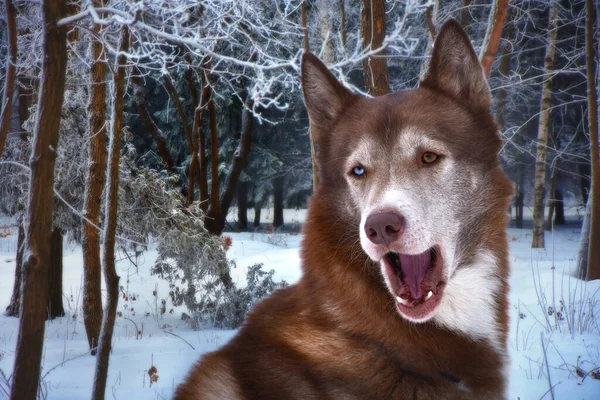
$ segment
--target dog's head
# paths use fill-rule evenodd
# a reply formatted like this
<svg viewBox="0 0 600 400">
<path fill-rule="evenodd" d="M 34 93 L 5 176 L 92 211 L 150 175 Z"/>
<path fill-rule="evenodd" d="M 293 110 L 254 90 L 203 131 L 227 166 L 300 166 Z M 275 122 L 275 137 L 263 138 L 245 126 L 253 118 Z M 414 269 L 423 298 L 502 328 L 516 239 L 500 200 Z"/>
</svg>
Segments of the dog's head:
<svg viewBox="0 0 600 400">
<path fill-rule="evenodd" d="M 343 217 L 355 225 L 347 227 L 357 231 L 362 249 L 373 261 L 380 262 L 383 278 L 401 316 L 413 322 L 427 321 L 437 313 L 448 285 L 458 268 L 468 263 L 475 263 L 488 235 L 482 220 L 493 208 L 504 207 L 512 189 L 499 168 L 498 158 L 501 142 L 496 124 L 490 114 L 490 91 L 476 55 L 466 35 L 456 21 L 448 21 L 440 31 L 435 43 L 428 73 L 418 88 L 375 98 L 367 98 L 354 94 L 343 86 L 313 54 L 304 54 L 302 65 L 302 82 L 306 106 L 310 117 L 311 134 L 318 146 L 319 194 L 334 199 Z"/>
</svg>

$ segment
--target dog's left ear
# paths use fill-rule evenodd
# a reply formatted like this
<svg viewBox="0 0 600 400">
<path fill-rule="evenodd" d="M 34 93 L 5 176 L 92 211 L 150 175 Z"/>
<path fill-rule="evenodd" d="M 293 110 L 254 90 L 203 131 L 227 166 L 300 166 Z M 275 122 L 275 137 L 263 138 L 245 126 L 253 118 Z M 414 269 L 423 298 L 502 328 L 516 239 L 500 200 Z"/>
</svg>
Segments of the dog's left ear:
<svg viewBox="0 0 600 400">
<path fill-rule="evenodd" d="M 489 112 L 491 100 L 489 87 L 481 65 L 468 37 L 457 21 L 452 19 L 446 22 L 442 27 L 434 43 L 434 48 L 427 75 L 420 86 L 439 90 L 461 103 L 465 104 L 472 110 L 476 112 Z"/>
</svg>

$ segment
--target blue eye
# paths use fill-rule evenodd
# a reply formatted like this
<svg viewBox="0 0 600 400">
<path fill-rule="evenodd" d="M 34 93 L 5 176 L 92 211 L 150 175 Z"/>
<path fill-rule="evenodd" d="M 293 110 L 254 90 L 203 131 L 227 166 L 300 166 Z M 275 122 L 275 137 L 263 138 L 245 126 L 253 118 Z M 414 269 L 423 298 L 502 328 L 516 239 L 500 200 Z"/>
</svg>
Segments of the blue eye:
<svg viewBox="0 0 600 400">
<path fill-rule="evenodd" d="M 365 170 L 363 167 L 355 167 L 352 169 L 352 173 L 356 176 L 360 177 L 364 175 L 366 171 Z"/>
</svg>

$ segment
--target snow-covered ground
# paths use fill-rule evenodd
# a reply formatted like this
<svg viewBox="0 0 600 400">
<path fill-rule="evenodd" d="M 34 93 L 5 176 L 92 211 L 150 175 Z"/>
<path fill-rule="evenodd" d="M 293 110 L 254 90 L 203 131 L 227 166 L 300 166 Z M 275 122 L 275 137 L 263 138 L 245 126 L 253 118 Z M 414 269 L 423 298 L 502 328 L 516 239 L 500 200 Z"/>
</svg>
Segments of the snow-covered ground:
<svg viewBox="0 0 600 400">
<path fill-rule="evenodd" d="M 550 399 L 549 384 L 553 386 L 555 399 L 600 399 L 600 381 L 592 376 L 600 365 L 600 281 L 584 283 L 569 276 L 575 264 L 579 235 L 579 223 L 572 221 L 568 226 L 557 229 L 554 234 L 546 234 L 547 250 L 530 250 L 530 230 L 509 229 L 512 268 L 511 285 L 510 374 L 510 399 Z M 124 399 L 168 399 L 191 365 L 203 353 L 215 349 L 229 340 L 236 331 L 212 330 L 193 331 L 188 324 L 180 319 L 184 307 L 171 307 L 168 297 L 168 284 L 148 272 L 156 256 L 151 249 L 140 258 L 137 267 L 125 259 L 117 263 L 124 294 L 118 309 L 123 315 L 117 318 L 107 386 L 107 398 Z M 80 246 L 66 244 L 64 252 L 64 301 L 66 316 L 47 323 L 43 360 L 43 385 L 49 399 L 82 399 L 90 396 L 96 358 L 89 355 L 81 314 L 82 255 Z M 294 283 L 301 275 L 298 250 L 301 239 L 300 234 L 227 233 L 234 241 L 228 255 L 237 262 L 231 276 L 238 282 L 244 282 L 245 267 L 259 262 L 276 271 L 275 278 Z M 16 241 L 16 229 L 4 218 L 0 224 L 0 314 L 4 311 L 10 299 L 14 276 Z M 0 315 L 0 369 L 7 377 L 12 372 L 19 320 Z M 286 221 L 303 219 L 305 213 L 289 210 Z M 151 384 L 147 371 L 153 366 L 157 369 L 158 381 Z M 159 311 L 161 299 L 167 299 L 167 313 L 161 316 Z M 0 373 L 0 398 L 5 397 Z M 547 309 L 555 303 L 559 314 Z"/>
</svg>

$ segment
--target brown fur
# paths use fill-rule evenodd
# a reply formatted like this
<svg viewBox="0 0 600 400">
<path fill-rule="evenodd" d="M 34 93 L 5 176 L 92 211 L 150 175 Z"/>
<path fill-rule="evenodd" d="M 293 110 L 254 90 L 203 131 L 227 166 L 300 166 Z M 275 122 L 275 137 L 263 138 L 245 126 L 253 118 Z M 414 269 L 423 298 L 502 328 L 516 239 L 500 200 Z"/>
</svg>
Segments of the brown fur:
<svg viewBox="0 0 600 400">
<path fill-rule="evenodd" d="M 329 102 L 311 113 L 311 127 L 319 142 L 320 183 L 310 203 L 302 246 L 303 277 L 297 284 L 276 293 L 255 307 L 234 339 L 221 349 L 205 356 L 193 367 L 185 381 L 176 392 L 175 399 L 498 399 L 505 395 L 506 385 L 505 367 L 506 357 L 508 269 L 507 241 L 505 233 L 506 213 L 511 187 L 498 165 L 497 154 L 501 145 L 496 126 L 489 113 L 489 102 L 477 102 L 477 93 L 488 89 L 476 83 L 463 100 L 452 93 L 452 81 L 439 85 L 439 76 L 429 76 L 419 89 L 371 99 L 354 96 L 344 89 L 309 54 L 303 61 L 303 82 L 307 104 L 311 101 L 306 91 L 335 89 L 326 94 Z M 346 202 L 345 158 L 361 135 L 376 131 L 381 148 L 385 149 L 393 134 L 404 125 L 425 127 L 434 135 L 442 135 L 448 142 L 456 159 L 467 158 L 471 164 L 489 171 L 485 185 L 487 204 L 480 204 L 465 226 L 460 246 L 489 249 L 497 259 L 501 288 L 494 296 L 503 349 L 499 351 L 486 340 L 475 340 L 429 322 L 417 324 L 408 322 L 399 315 L 376 264 L 362 251 L 358 237 L 359 212 Z M 469 40 L 453 22 L 439 33 L 443 40 Z M 433 53 L 432 71 L 440 68 L 440 54 Z M 322 81 L 305 81 L 313 67 Z M 468 264 L 473 254 L 467 253 L 461 263 Z"/>
</svg>

